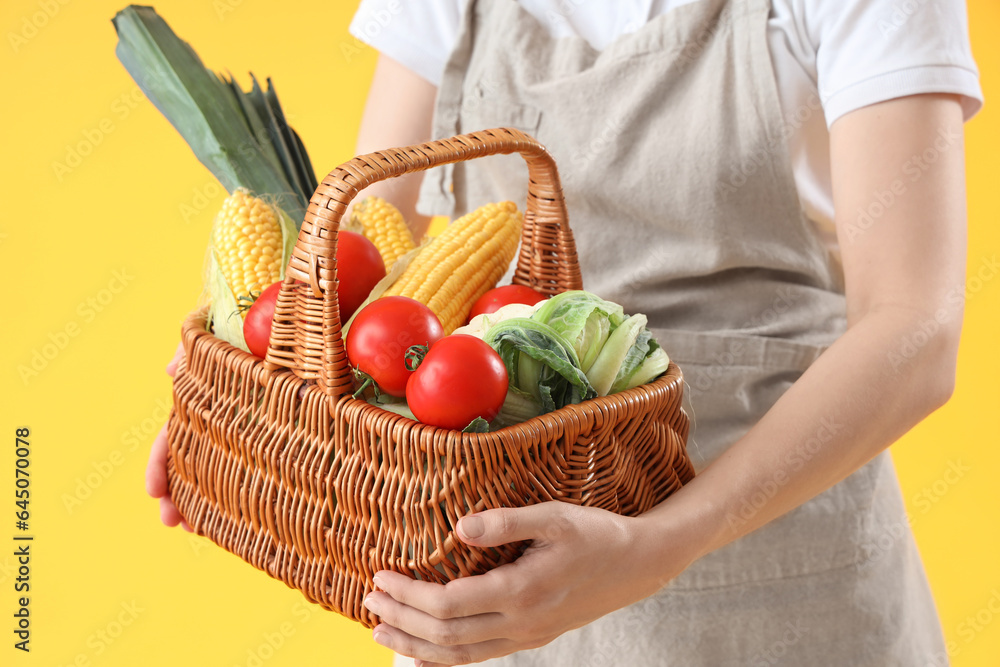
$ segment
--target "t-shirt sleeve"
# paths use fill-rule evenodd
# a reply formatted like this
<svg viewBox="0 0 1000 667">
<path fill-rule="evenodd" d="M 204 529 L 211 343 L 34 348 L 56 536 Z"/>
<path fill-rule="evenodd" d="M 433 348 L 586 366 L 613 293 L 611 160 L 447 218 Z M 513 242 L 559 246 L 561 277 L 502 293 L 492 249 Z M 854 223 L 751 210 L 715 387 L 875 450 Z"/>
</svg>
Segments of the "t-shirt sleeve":
<svg viewBox="0 0 1000 667">
<path fill-rule="evenodd" d="M 948 93 L 960 95 L 966 120 L 972 117 L 982 105 L 983 97 L 968 34 L 968 21 L 965 3 L 961 0 L 799 0 L 804 16 L 808 37 L 816 49 L 816 71 L 818 87 L 828 126 L 841 116 L 855 109 L 902 96 L 926 93 Z"/>
<path fill-rule="evenodd" d="M 352 35 L 437 86 L 441 83 L 442 74 L 448 58 L 457 40 L 464 3 L 459 0 L 362 0 L 349 28 Z"/>
</svg>

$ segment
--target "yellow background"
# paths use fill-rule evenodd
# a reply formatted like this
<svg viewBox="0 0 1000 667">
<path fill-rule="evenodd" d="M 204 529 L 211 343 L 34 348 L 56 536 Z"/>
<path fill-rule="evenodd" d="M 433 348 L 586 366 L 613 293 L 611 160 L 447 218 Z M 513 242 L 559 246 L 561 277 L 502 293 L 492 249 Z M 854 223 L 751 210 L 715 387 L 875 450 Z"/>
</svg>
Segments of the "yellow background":
<svg viewBox="0 0 1000 667">
<path fill-rule="evenodd" d="M 157 505 L 144 494 L 143 476 L 149 442 L 165 419 L 171 388 L 163 369 L 177 342 L 180 322 L 198 298 L 203 251 L 222 191 L 160 114 L 143 98 L 114 55 L 116 39 L 110 20 L 123 0 L 5 0 L 0 9 L 0 85 L 4 99 L 0 135 L 3 214 L 0 218 L 0 265 L 14 297 L 4 315 L 2 426 L 6 444 L 0 459 L 0 664 L 51 665 L 389 665 L 390 654 L 373 644 L 366 629 L 304 602 L 301 595 L 205 541 L 159 525 Z M 969 9 L 973 43 L 988 101 L 984 111 L 967 126 L 970 229 L 968 301 L 956 392 L 951 402 L 892 448 L 916 533 L 957 667 L 995 667 L 1000 652 L 1000 456 L 998 452 L 1000 280 L 972 278 L 1000 249 L 1000 195 L 996 155 L 1000 142 L 1000 113 L 989 98 L 1000 90 L 1000 6 L 993 0 L 971 0 Z M 263 2 L 259 0 L 163 0 L 156 8 L 214 69 L 231 69 L 245 85 L 248 70 L 274 79 L 286 112 L 308 146 L 316 168 L 324 172 L 350 157 L 376 55 L 346 33 L 355 2 Z M 13 444 L 15 426 L 30 426 L 32 452 L 32 653 L 13 650 Z M 18 372 L 38 352 L 39 373 L 24 379 Z M 66 153 L 82 144 L 80 163 L 70 167 Z"/>
</svg>

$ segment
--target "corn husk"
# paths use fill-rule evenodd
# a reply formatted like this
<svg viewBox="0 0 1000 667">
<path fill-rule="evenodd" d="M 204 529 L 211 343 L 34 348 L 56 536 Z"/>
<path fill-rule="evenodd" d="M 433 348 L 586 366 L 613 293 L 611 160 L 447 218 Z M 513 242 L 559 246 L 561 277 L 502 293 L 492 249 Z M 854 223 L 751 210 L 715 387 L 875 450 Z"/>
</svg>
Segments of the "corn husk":
<svg viewBox="0 0 1000 667">
<path fill-rule="evenodd" d="M 209 242 L 203 269 L 203 291 L 200 302 L 210 304 L 205 328 L 211 331 L 219 338 L 245 351 L 249 351 L 244 338 L 242 329 L 246 311 L 245 304 L 241 304 L 227 282 L 216 257 L 216 250 L 213 244 Z M 282 234 L 282 255 L 280 265 L 279 281 L 283 277 L 297 238 L 294 224 L 289 216 L 281 209 L 275 206 Z"/>
<path fill-rule="evenodd" d="M 249 352 L 243 333 L 243 319 L 240 315 L 238 303 L 221 270 L 213 252 L 209 251 L 206 255 L 205 278 L 204 283 L 208 293 L 209 309 L 207 325 L 216 337 L 244 351 Z"/>
</svg>

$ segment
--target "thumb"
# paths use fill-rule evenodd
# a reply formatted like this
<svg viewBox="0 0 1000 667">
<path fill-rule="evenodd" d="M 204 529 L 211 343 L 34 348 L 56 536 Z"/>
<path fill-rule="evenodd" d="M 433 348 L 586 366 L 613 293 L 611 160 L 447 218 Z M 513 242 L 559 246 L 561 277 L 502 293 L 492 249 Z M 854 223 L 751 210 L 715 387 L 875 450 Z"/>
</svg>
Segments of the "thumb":
<svg viewBox="0 0 1000 667">
<path fill-rule="evenodd" d="M 551 537 L 566 521 L 559 502 L 548 502 L 521 508 L 505 508 L 488 510 L 467 516 L 459 520 L 457 532 L 462 541 L 471 545 L 486 547 L 527 540 L 541 540 Z"/>
</svg>

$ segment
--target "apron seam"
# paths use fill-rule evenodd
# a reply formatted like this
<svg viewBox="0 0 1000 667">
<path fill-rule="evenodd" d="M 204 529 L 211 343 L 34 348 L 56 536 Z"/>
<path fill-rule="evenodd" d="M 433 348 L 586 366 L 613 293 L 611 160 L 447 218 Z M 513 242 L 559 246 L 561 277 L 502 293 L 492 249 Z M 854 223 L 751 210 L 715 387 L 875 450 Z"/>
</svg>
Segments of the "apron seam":
<svg viewBox="0 0 1000 667">
<path fill-rule="evenodd" d="M 800 579 L 833 575 L 848 569 L 858 569 L 859 564 L 864 562 L 864 558 L 859 558 L 849 563 L 819 570 L 788 575 L 751 579 L 731 583 L 700 585 L 696 587 L 683 587 L 671 588 L 671 583 L 661 589 L 661 592 L 671 592 L 696 594 L 730 588 L 744 587 L 760 585 L 766 585 L 777 582 L 786 582 Z"/>
</svg>

